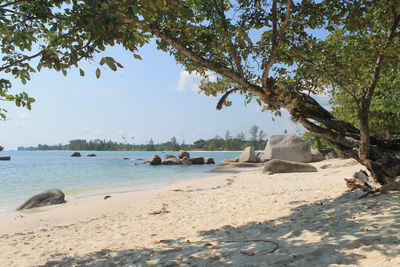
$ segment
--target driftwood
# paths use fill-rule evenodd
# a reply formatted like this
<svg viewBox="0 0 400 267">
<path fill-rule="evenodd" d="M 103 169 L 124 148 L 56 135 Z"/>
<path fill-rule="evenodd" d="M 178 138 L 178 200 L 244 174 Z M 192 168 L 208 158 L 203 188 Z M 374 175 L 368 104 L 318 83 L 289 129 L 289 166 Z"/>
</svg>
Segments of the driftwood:
<svg viewBox="0 0 400 267">
<path fill-rule="evenodd" d="M 165 208 L 169 205 L 165 203 L 163 203 L 162 208 L 159 210 L 154 211 L 149 213 L 149 215 L 155 215 L 167 213 L 171 212 L 169 211 Z"/>
<path fill-rule="evenodd" d="M 399 189 L 400 187 L 400 176 L 398 176 L 392 183 L 384 185 L 376 189 L 372 190 L 370 190 L 364 194 L 359 197 L 359 199 L 361 199 L 366 197 L 371 194 L 384 193 L 391 191 L 395 191 Z"/>
<path fill-rule="evenodd" d="M 361 190 L 366 191 L 370 191 L 376 188 L 376 186 L 372 184 L 367 173 L 365 171 L 361 170 L 360 171 L 353 174 L 353 178 L 348 178 L 350 179 L 345 178 L 346 185 L 349 189 L 350 191 Z"/>
</svg>

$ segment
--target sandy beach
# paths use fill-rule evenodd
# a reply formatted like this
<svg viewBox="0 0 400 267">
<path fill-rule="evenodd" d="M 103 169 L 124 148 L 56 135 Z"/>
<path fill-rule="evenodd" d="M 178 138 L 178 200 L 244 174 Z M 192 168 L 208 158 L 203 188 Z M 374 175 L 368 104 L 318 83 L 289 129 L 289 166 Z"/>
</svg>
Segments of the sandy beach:
<svg viewBox="0 0 400 267">
<path fill-rule="evenodd" d="M 334 159 L 312 164 L 319 169 L 316 173 L 263 174 L 260 169 L 236 173 L 217 174 L 213 177 L 177 183 L 158 190 L 116 194 L 105 200 L 104 195 L 70 201 L 65 204 L 40 208 L 20 213 L 0 215 L 0 266 L 190 266 L 372 266 L 398 266 L 400 262 L 400 192 L 374 196 L 359 200 L 357 198 L 362 192 L 348 192 L 343 179 L 351 177 L 353 173 L 363 168 L 353 160 Z"/>
</svg>

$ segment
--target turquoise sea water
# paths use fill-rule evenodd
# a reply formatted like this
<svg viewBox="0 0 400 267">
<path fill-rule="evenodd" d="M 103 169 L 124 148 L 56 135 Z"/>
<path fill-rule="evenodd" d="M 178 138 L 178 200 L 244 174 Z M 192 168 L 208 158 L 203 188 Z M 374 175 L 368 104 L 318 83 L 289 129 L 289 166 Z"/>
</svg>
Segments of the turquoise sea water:
<svg viewBox="0 0 400 267">
<path fill-rule="evenodd" d="M 70 156 L 73 152 L 61 151 L 2 151 L 0 156 L 11 155 L 11 161 L 0 161 L 0 213 L 13 211 L 31 196 L 50 188 L 59 188 L 70 198 L 79 198 L 91 195 L 146 190 L 159 187 L 173 182 L 213 175 L 210 171 L 215 165 L 167 166 L 152 166 L 143 163 L 142 159 L 147 160 L 152 154 L 158 154 L 163 159 L 165 154 L 178 155 L 174 152 L 81 152 L 82 157 L 75 158 Z M 239 152 L 192 152 L 191 156 L 213 157 L 217 163 L 226 158 L 232 158 L 239 155 Z M 95 153 L 98 157 L 84 157 L 89 153 Z M 130 160 L 122 160 L 123 156 Z M 132 161 L 138 165 L 132 166 Z"/>
</svg>

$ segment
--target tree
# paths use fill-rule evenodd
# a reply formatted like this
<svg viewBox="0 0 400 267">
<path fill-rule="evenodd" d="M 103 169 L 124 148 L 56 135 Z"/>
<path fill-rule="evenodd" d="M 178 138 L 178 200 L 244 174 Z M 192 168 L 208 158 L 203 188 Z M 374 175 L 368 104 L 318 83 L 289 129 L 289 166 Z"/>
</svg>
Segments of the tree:
<svg viewBox="0 0 400 267">
<path fill-rule="evenodd" d="M 253 147 L 256 148 L 257 148 L 257 140 L 258 126 L 254 125 L 250 128 L 249 133 L 250 131 L 250 139 Z"/>
<path fill-rule="evenodd" d="M 257 135 L 259 127 L 255 125 L 253 125 L 250 129 L 249 131 L 250 133 L 251 138 L 249 139 L 253 140 L 257 140 Z"/>
<path fill-rule="evenodd" d="M 146 151 L 155 151 L 154 143 L 153 139 L 150 139 L 146 145 L 145 148 Z"/>
<path fill-rule="evenodd" d="M 394 156 L 394 150 L 400 150 L 400 140 L 384 140 L 370 136 L 369 121 L 369 112 L 379 79 L 389 61 L 387 55 L 399 55 L 398 32 L 400 17 L 400 7 L 397 0 L 374 1 L 370 0 L 350 1 L 323 0 L 316 2 L 309 0 L 298 1 L 286 0 L 257 1 L 197 0 L 166 1 L 162 0 L 134 0 L 120 1 L 114 0 L 58 1 L 9 1 L 0 3 L 2 52 L 7 54 L 0 71 L 9 72 L 23 82 L 29 79 L 29 73 L 36 71 L 29 63 L 33 58 L 39 61 L 38 69 L 45 67 L 65 73 L 83 59 L 90 59 L 108 45 L 120 44 L 133 53 L 136 59 L 141 59 L 136 51 L 154 37 L 159 49 L 169 53 L 190 72 L 197 72 L 205 77 L 200 88 L 206 95 L 221 96 L 216 109 L 231 105 L 229 97 L 232 93 L 242 94 L 248 102 L 255 100 L 265 109 L 280 114 L 280 109 L 287 109 L 294 120 L 300 123 L 308 130 L 332 143 L 344 153 L 353 157 L 366 166 L 375 180 L 382 184 L 391 183 L 400 172 L 400 160 Z M 314 29 L 321 29 L 332 35 L 342 31 L 342 35 L 360 37 L 363 41 L 372 36 L 372 42 L 356 43 L 353 51 L 364 51 L 372 47 L 373 53 L 365 52 L 371 63 L 365 66 L 367 81 L 361 89 L 362 94 L 353 99 L 358 106 L 359 129 L 350 123 L 336 118 L 309 95 L 340 86 L 334 79 L 326 81 L 323 70 L 335 66 L 313 55 L 341 55 L 336 46 L 329 47 L 329 51 L 319 51 L 326 41 L 314 37 Z M 99 63 L 115 70 L 122 66 L 111 57 L 103 57 Z M 1 86 L 2 95 L 6 94 L 11 85 L 3 80 Z M 345 69 L 355 66 L 355 62 L 343 61 Z M 343 38 L 343 45 L 350 49 L 353 43 Z M 340 77 L 341 68 L 330 73 L 336 78 Z M 216 80 L 207 79 L 210 73 L 217 76 Z M 99 68 L 96 72 L 98 78 L 101 74 Z M 30 102 L 21 100 L 22 105 Z"/>
<path fill-rule="evenodd" d="M 245 140 L 245 136 L 243 132 L 242 131 L 238 133 L 236 137 L 236 139 L 243 140 Z"/>
<path fill-rule="evenodd" d="M 394 134 L 399 134 L 400 132 L 400 65 L 394 66 L 390 64 L 376 86 L 375 96 L 371 102 L 369 121 L 370 130 L 373 136 L 380 137 L 392 138 Z M 359 121 L 357 117 L 357 104 L 353 101 L 352 97 L 339 87 L 338 89 L 332 92 L 331 102 L 333 105 L 333 112 L 336 117 L 340 119 L 345 120 L 359 127 Z M 357 90 L 357 95 L 361 94 L 359 85 L 355 82 L 353 82 L 351 88 Z M 357 73 L 351 73 L 354 78 Z M 353 79 L 353 81 L 359 81 L 354 79 Z"/>
<path fill-rule="evenodd" d="M 194 142 L 194 144 L 195 148 L 198 149 L 204 149 L 205 145 L 206 145 L 206 141 L 202 139 L 200 139 Z"/>
<path fill-rule="evenodd" d="M 4 147 L 0 145 L 0 151 L 3 151 L 4 149 Z"/>
<path fill-rule="evenodd" d="M 232 137 L 229 130 L 227 130 L 225 134 L 224 140 L 225 142 L 225 150 L 230 150 L 232 146 Z"/>
<path fill-rule="evenodd" d="M 267 134 L 268 133 L 266 133 L 262 130 L 260 130 L 258 140 L 261 141 L 265 141 Z"/>
<path fill-rule="evenodd" d="M 171 139 L 170 143 L 171 145 L 170 150 L 175 151 L 179 150 L 180 148 L 180 147 L 175 136 L 174 135 Z"/>
</svg>

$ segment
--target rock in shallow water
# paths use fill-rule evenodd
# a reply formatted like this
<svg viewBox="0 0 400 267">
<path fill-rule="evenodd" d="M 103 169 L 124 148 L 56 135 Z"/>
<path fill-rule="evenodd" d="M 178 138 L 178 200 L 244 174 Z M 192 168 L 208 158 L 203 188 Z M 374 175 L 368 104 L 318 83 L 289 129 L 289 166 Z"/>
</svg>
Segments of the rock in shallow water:
<svg viewBox="0 0 400 267">
<path fill-rule="evenodd" d="M 151 165 L 160 165 L 162 161 L 159 155 L 154 155 L 150 157 L 148 161 L 145 161 Z"/>
<path fill-rule="evenodd" d="M 19 210 L 28 209 L 45 206 L 51 205 L 62 204 L 66 202 L 65 199 L 65 194 L 59 189 L 51 189 L 49 190 L 44 191 L 41 193 L 33 196 L 29 199 L 16 210 Z"/>
<path fill-rule="evenodd" d="M 179 160 L 180 159 L 181 159 L 185 157 L 190 158 L 190 153 L 184 150 L 180 150 L 178 153 Z"/>
<path fill-rule="evenodd" d="M 194 157 L 187 159 L 193 164 L 204 164 L 204 157 L 198 156 Z"/>
</svg>

